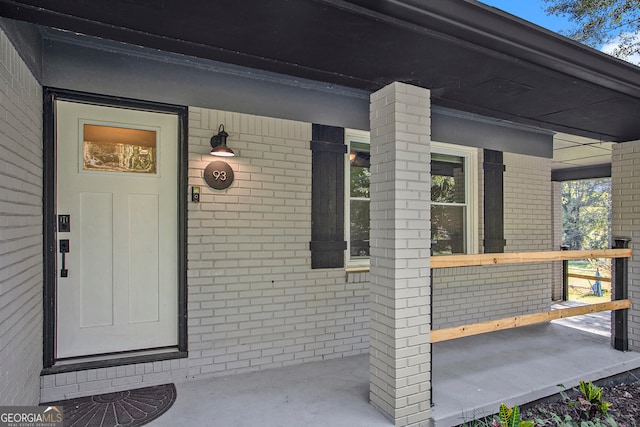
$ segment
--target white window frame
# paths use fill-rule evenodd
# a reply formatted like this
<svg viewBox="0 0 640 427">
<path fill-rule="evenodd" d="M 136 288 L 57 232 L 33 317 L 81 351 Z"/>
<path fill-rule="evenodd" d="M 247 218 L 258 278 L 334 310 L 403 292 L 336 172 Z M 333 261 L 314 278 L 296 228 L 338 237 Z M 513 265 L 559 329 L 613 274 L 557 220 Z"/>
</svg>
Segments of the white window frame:
<svg viewBox="0 0 640 427">
<path fill-rule="evenodd" d="M 465 200 L 467 218 L 466 235 L 466 254 L 475 254 L 479 253 L 479 230 L 478 223 L 479 219 L 478 186 L 479 177 L 478 174 L 478 149 L 474 147 L 470 147 L 433 141 L 431 143 L 431 152 L 462 157 L 465 159 Z M 445 203 L 438 203 L 438 205 L 448 205 Z M 451 205 L 460 205 L 458 202 Z"/>
<path fill-rule="evenodd" d="M 350 208 L 351 204 L 350 173 L 350 161 L 349 156 L 351 149 L 351 143 L 354 142 L 365 143 L 370 145 L 370 132 L 350 129 L 345 129 L 345 142 L 347 146 L 347 152 L 345 156 L 345 187 L 345 235 L 347 243 L 347 248 L 345 254 L 345 266 L 354 268 L 361 267 L 368 267 L 370 264 L 370 258 L 351 259 L 351 241 L 350 237 L 351 233 L 350 224 Z"/>
<path fill-rule="evenodd" d="M 434 152 L 462 157 L 465 159 L 465 188 L 467 221 L 466 232 L 466 254 L 479 254 L 479 219 L 478 186 L 478 148 L 432 141 L 431 146 L 431 152 Z M 365 131 L 345 129 L 345 142 L 347 146 L 347 151 L 345 158 L 345 236 L 347 243 L 347 248 L 345 252 L 345 266 L 349 268 L 368 267 L 370 263 L 370 258 L 351 260 L 350 253 L 350 170 L 349 154 L 351 150 L 351 142 L 357 142 L 370 144 L 370 133 Z"/>
</svg>

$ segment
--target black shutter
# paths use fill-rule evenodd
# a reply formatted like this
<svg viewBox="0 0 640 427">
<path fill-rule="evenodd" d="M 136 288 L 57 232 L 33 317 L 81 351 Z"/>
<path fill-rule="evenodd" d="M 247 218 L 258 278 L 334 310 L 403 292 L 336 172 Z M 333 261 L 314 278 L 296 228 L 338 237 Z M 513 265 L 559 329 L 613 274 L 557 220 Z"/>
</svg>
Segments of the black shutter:
<svg viewBox="0 0 640 427">
<path fill-rule="evenodd" d="M 504 194 L 503 173 L 505 169 L 503 162 L 503 152 L 490 150 L 485 149 L 483 166 L 484 172 L 484 253 L 503 253 L 506 242 L 504 238 Z"/>
<path fill-rule="evenodd" d="M 344 128 L 312 124 L 312 140 L 310 146 L 312 153 L 312 224 L 310 248 L 311 252 L 311 268 L 340 268 L 344 266 L 344 252 L 346 245 L 344 238 L 344 166 L 344 155 L 347 150 L 344 140 Z"/>
</svg>

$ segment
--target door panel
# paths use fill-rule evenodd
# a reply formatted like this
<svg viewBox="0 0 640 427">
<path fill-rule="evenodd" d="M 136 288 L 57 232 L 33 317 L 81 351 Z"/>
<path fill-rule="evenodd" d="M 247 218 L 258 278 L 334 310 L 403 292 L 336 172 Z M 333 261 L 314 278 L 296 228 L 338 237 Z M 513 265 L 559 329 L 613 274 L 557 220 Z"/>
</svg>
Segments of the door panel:
<svg viewBox="0 0 640 427">
<path fill-rule="evenodd" d="M 71 239 L 70 254 L 78 252 L 79 264 L 67 263 L 67 269 L 71 268 L 72 274 L 69 278 L 73 279 L 74 270 L 78 270 L 79 275 L 78 282 L 80 294 L 80 319 L 79 324 L 81 328 L 113 325 L 113 296 L 114 292 L 112 268 L 113 260 L 113 193 L 80 193 L 79 217 L 77 222 L 80 227 L 77 239 Z M 65 280 L 60 280 L 59 289 L 66 285 Z M 59 301 L 59 307 L 67 307 L 65 301 Z M 91 262 L 98 259 L 101 262 Z"/>
<path fill-rule="evenodd" d="M 69 276 L 57 278 L 56 358 L 65 358 L 144 349 L 177 345 L 178 245 L 177 191 L 178 173 L 178 117 L 174 115 L 60 101 L 56 101 L 57 171 L 57 214 L 70 214 L 70 232 L 58 232 L 58 239 L 68 239 L 70 249 L 65 261 Z M 59 253 L 58 266 L 63 261 Z"/>
<path fill-rule="evenodd" d="M 129 288 L 129 320 L 133 323 L 159 321 L 158 297 L 159 293 L 159 257 L 158 238 L 160 231 L 158 214 L 159 208 L 159 201 L 157 195 L 129 195 L 129 227 L 131 231 L 129 237 L 130 259 L 130 270 L 129 281 L 140 285 Z"/>
</svg>

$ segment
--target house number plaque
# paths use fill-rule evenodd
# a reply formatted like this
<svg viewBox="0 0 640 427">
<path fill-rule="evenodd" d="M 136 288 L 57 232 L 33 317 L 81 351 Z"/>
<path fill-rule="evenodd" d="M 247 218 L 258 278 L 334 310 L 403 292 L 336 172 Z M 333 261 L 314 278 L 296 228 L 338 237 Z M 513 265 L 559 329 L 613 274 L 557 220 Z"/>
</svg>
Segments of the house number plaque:
<svg viewBox="0 0 640 427">
<path fill-rule="evenodd" d="M 207 165 L 204 171 L 204 178 L 206 182 L 211 188 L 219 190 L 227 189 L 232 183 L 234 179 L 234 173 L 231 167 L 226 162 L 220 161 L 214 161 Z"/>
</svg>

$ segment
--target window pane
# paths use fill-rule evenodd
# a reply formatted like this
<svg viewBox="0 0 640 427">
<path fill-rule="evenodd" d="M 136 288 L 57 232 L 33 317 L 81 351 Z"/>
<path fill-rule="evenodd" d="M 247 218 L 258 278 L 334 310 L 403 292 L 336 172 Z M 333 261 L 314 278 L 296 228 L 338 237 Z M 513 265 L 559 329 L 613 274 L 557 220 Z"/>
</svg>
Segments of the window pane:
<svg viewBox="0 0 640 427">
<path fill-rule="evenodd" d="M 432 205 L 431 210 L 431 224 L 432 230 L 431 237 L 432 241 L 433 253 L 437 255 L 454 254 L 466 253 L 466 231 L 465 227 L 466 221 L 466 208 L 462 206 L 438 205 Z"/>
<path fill-rule="evenodd" d="M 431 186 L 431 199 L 434 202 L 447 203 L 466 203 L 465 192 L 465 182 L 464 157 L 436 153 L 432 153 L 431 170 L 432 177 Z"/>
<path fill-rule="evenodd" d="M 369 237 L 370 217 L 369 213 L 370 203 L 368 200 L 352 200 L 350 203 L 350 255 L 352 259 L 360 257 L 369 257 Z"/>
<path fill-rule="evenodd" d="M 83 128 L 84 136 L 83 161 L 83 169 L 114 172 L 128 172 L 156 174 L 156 131 L 96 125 L 84 124 Z"/>
<path fill-rule="evenodd" d="M 370 182 L 370 157 L 368 144 L 353 142 L 351 143 L 350 160 L 350 196 L 360 198 L 369 198 L 370 196 L 369 190 Z"/>
</svg>

